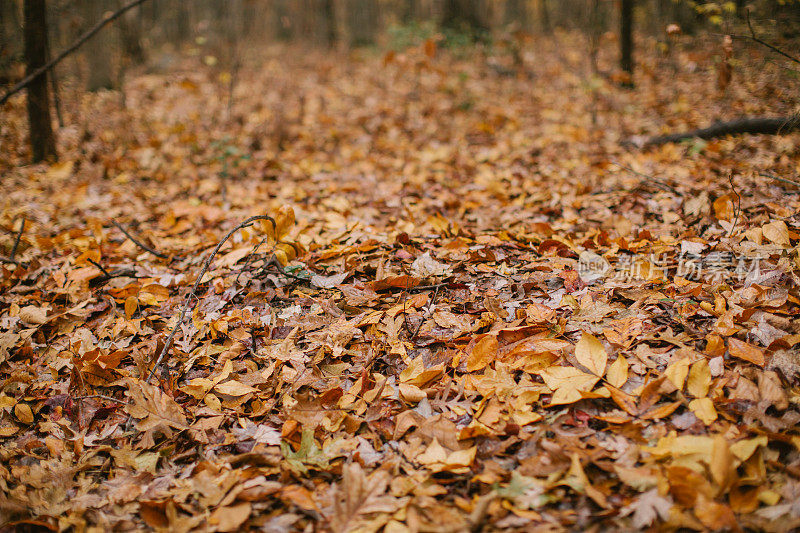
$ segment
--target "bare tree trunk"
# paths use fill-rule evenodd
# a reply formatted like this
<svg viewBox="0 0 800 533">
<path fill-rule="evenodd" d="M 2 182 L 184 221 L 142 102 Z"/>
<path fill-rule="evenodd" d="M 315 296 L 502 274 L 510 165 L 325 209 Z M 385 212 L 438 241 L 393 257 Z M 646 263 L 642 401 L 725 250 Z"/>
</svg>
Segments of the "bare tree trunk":
<svg viewBox="0 0 800 533">
<path fill-rule="evenodd" d="M 378 27 L 378 8 L 377 3 L 372 0 L 349 0 L 348 11 L 349 27 L 352 46 L 361 46 L 374 44 L 376 34 Z"/>
<path fill-rule="evenodd" d="M 325 31 L 325 39 L 328 46 L 332 48 L 336 45 L 337 41 L 336 13 L 335 9 L 334 0 L 323 0 L 322 15 L 324 17 Z"/>
<path fill-rule="evenodd" d="M 538 15 L 540 28 L 543 33 L 548 34 L 551 32 L 552 28 L 549 9 L 548 10 L 547 0 L 538 0 Z"/>
<path fill-rule="evenodd" d="M 442 27 L 448 28 L 460 31 L 469 31 L 475 34 L 489 31 L 489 26 L 483 15 L 482 4 L 481 0 L 443 0 L 441 22 Z"/>
<path fill-rule="evenodd" d="M 50 101 L 46 76 L 39 76 L 27 86 L 27 103 L 30 131 L 30 139 L 33 162 L 39 162 L 46 159 L 56 160 L 57 156 L 54 133 L 52 127 L 50 111 Z M 46 63 L 47 49 L 47 29 L 45 0 L 24 0 L 24 39 L 26 68 L 28 75 Z"/>
<path fill-rule="evenodd" d="M 120 38 L 123 52 L 133 65 L 141 65 L 145 63 L 147 57 L 141 42 L 141 34 L 140 13 L 130 13 L 119 18 L 117 22 L 120 34 Z"/>
<path fill-rule="evenodd" d="M 89 69 L 89 77 L 87 83 L 87 91 L 97 91 L 103 89 L 112 89 L 114 85 L 112 75 L 112 67 L 111 40 L 108 32 L 102 32 L 87 41 L 85 51 Z M 84 28 L 89 28 L 102 18 L 106 6 L 104 0 L 82 0 L 83 8 Z"/>
<path fill-rule="evenodd" d="M 508 0 L 505 2 L 504 23 L 507 25 L 516 23 L 520 29 L 527 29 L 528 25 L 528 14 L 525 0 Z"/>
<path fill-rule="evenodd" d="M 634 0 L 621 0 L 620 17 L 620 49 L 621 53 L 620 60 L 620 68 L 628 74 L 630 79 L 625 85 L 633 86 L 633 72 L 634 68 L 633 57 L 633 20 Z"/>
</svg>

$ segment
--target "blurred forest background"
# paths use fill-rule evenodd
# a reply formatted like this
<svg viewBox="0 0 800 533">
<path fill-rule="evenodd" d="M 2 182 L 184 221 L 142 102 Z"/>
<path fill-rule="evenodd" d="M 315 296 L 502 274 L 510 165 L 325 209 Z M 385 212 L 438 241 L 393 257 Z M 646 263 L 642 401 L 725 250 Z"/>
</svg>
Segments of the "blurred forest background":
<svg viewBox="0 0 800 533">
<path fill-rule="evenodd" d="M 69 91 L 123 89 L 125 74 L 133 69 L 150 73 L 164 73 L 179 67 L 186 68 L 185 58 L 196 58 L 233 86 L 237 72 L 245 62 L 262 58 L 263 46 L 281 42 L 340 51 L 359 48 L 391 54 L 427 41 L 431 45 L 460 49 L 475 42 L 488 58 L 491 68 L 500 74 L 519 74 L 526 62 L 535 61 L 534 44 L 537 38 L 568 34 L 585 36 L 585 58 L 593 74 L 632 87 L 637 35 L 646 49 L 669 61 L 676 47 L 693 50 L 693 66 L 703 70 L 702 62 L 712 54 L 720 85 L 726 85 L 733 65 L 739 60 L 720 47 L 722 35 L 774 45 L 777 51 L 793 49 L 792 39 L 800 37 L 800 3 L 789 0 L 698 2 L 690 0 L 381 0 L 200 0 L 189 2 L 177 0 L 142 1 L 88 41 L 50 73 L 50 94 L 60 126 L 65 122 L 60 95 L 61 84 Z M 45 59 L 70 45 L 93 25 L 124 6 L 123 0 L 42 1 L 4 0 L 0 5 L 0 84 L 14 84 L 25 77 L 24 4 L 41 5 L 47 37 Z M 785 73 L 796 80 L 797 71 L 785 68 Z M 608 56 L 605 68 L 602 58 Z"/>
</svg>

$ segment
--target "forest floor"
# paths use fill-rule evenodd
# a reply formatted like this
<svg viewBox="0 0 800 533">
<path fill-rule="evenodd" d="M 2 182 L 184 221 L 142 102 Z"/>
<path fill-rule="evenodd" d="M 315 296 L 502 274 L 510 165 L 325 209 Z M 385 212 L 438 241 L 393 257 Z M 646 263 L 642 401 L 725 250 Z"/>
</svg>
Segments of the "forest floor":
<svg viewBox="0 0 800 533">
<path fill-rule="evenodd" d="M 778 178 L 798 180 L 800 135 L 735 137 L 638 149 L 622 141 L 699 127 L 745 115 L 787 115 L 797 101 L 798 85 L 787 83 L 785 66 L 738 42 L 732 82 L 718 89 L 719 38 L 657 54 L 652 43 L 642 53 L 635 91 L 591 75 L 584 40 L 561 35 L 525 44 L 523 72 L 503 54 L 459 54 L 424 46 L 396 54 L 355 52 L 347 56 L 280 47 L 262 52 L 233 77 L 202 54 L 180 58 L 167 72 L 128 74 L 124 93 L 83 94 L 66 86 L 59 164 L 27 166 L 24 97 L 7 103 L 0 128 L 2 183 L 0 252 L 6 259 L 0 281 L 0 527 L 197 530 L 338 531 L 581 531 L 659 529 L 788 531 L 800 527 L 800 257 L 800 188 Z M 225 235 L 254 214 L 273 217 L 236 231 L 220 248 L 202 279 L 203 262 Z M 611 53 L 599 56 L 601 69 L 611 70 Z M 166 343 L 164 364 L 153 368 Z"/>
</svg>

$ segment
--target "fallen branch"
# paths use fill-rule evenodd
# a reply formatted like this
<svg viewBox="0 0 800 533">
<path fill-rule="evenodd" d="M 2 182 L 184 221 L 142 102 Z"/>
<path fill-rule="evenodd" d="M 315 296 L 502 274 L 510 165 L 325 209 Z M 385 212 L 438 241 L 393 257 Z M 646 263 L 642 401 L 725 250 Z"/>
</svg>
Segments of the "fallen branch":
<svg viewBox="0 0 800 533">
<path fill-rule="evenodd" d="M 726 122 L 719 122 L 709 127 L 685 132 L 666 135 L 651 138 L 640 144 L 640 147 L 659 146 L 664 144 L 677 142 L 693 138 L 698 138 L 706 140 L 728 135 L 745 134 L 768 134 L 772 135 L 789 133 L 796 130 L 800 130 L 800 115 L 793 115 L 788 117 L 756 117 L 744 118 Z"/>
<path fill-rule="evenodd" d="M 146 251 L 160 258 L 167 258 L 168 256 L 159 252 L 144 244 L 136 239 L 123 227 L 118 223 L 112 219 L 111 223 L 116 227 L 123 233 L 135 244 Z"/>
<path fill-rule="evenodd" d="M 0 98 L 0 105 L 5 104 L 9 99 L 13 95 L 27 87 L 30 83 L 54 67 L 70 54 L 76 50 L 102 29 L 106 25 L 118 18 L 127 11 L 141 4 L 147 0 L 133 0 L 116 11 L 106 15 L 94 26 L 83 34 L 68 47 L 57 56 L 28 75 L 15 85 Z"/>
<path fill-rule="evenodd" d="M 199 301 L 196 295 L 197 290 L 212 261 L 222 246 L 236 231 L 249 226 L 254 222 L 260 220 L 269 220 L 275 228 L 276 224 L 273 218 L 267 215 L 256 215 L 245 220 L 228 232 L 217 244 L 213 250 L 207 257 L 200 272 L 197 277 L 190 292 L 186 297 L 179 317 L 166 340 L 165 343 L 144 383 L 149 383 L 156 371 L 161 365 L 165 356 L 172 346 L 176 332 L 185 319 L 187 312 L 192 311 Z M 189 306 L 189 302 L 194 302 L 190 305 Z"/>
</svg>

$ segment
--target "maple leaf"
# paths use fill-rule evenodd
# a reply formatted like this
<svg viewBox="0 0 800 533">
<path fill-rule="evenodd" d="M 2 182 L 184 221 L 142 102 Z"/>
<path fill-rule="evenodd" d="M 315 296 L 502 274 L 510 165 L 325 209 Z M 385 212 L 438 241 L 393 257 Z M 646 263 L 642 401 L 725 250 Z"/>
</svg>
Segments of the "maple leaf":
<svg viewBox="0 0 800 533">
<path fill-rule="evenodd" d="M 620 516 L 625 516 L 633 514 L 632 523 L 635 528 L 640 530 L 652 525 L 656 519 L 667 520 L 673 504 L 672 500 L 666 497 L 660 496 L 657 489 L 652 489 L 638 496 L 635 500 L 620 511 Z"/>
<path fill-rule="evenodd" d="M 141 431 L 160 430 L 169 433 L 169 427 L 181 430 L 188 429 L 187 421 L 182 409 L 176 402 L 159 388 L 139 380 L 128 379 L 128 394 L 133 402 L 126 405 L 125 409 L 133 418 L 140 419 L 136 427 Z"/>
<path fill-rule="evenodd" d="M 285 441 L 281 441 L 280 446 L 282 454 L 290 467 L 298 473 L 307 474 L 309 465 L 322 470 L 328 469 L 330 465 L 329 462 L 330 458 L 326 456 L 325 451 L 318 446 L 314 438 L 314 431 L 310 429 L 304 429 L 302 432 L 300 445 L 297 451 L 293 451 L 289 443 Z"/>
<path fill-rule="evenodd" d="M 388 472 L 381 470 L 376 471 L 368 476 L 358 463 L 349 463 L 343 467 L 342 483 L 334 485 L 333 494 L 333 508 L 330 519 L 333 532 L 343 532 L 356 531 L 365 525 L 367 515 L 378 514 L 390 514 L 396 511 L 404 501 L 389 494 L 386 494 L 391 477 Z"/>
</svg>

